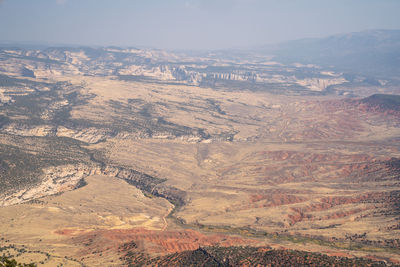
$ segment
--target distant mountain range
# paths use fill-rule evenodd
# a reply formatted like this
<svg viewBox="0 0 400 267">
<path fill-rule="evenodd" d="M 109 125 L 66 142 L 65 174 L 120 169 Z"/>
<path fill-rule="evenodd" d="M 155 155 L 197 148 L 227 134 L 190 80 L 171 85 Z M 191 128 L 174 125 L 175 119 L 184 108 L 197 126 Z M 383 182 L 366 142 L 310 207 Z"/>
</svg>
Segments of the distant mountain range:
<svg viewBox="0 0 400 267">
<path fill-rule="evenodd" d="M 273 54 L 275 59 L 280 62 L 289 63 L 297 62 L 305 64 L 315 64 L 327 67 L 334 67 L 341 70 L 365 74 L 394 75 L 400 73 L 400 30 L 370 30 L 368 31 L 334 35 L 329 37 L 316 39 L 305 39 L 285 42 L 277 45 L 270 45 L 259 48 L 258 52 L 262 53 Z"/>
<path fill-rule="evenodd" d="M 236 90 L 268 91 L 273 93 L 296 94 L 322 94 L 333 93 L 338 94 L 368 96 L 371 92 L 365 89 L 355 94 L 354 88 L 369 87 L 379 87 L 382 93 L 394 93 L 400 82 L 400 30 L 372 30 L 361 32 L 336 35 L 326 38 L 297 40 L 249 49 L 238 49 L 211 51 L 169 51 L 150 49 L 111 47 L 57 46 L 23 43 L 0 42 L 0 72 L 17 73 L 29 78 L 46 73 L 97 75 L 115 75 L 124 80 L 160 80 L 164 82 L 176 82 L 215 88 L 223 87 Z"/>
</svg>

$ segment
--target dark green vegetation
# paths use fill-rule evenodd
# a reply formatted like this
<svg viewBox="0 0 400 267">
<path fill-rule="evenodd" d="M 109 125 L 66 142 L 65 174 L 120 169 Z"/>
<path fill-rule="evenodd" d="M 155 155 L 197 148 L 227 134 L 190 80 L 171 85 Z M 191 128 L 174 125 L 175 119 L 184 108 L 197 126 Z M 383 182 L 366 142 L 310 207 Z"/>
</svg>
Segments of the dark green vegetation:
<svg viewBox="0 0 400 267">
<path fill-rule="evenodd" d="M 14 101 L 4 106 L 0 107 L 0 111 L 9 118 L 9 122 L 13 122 L 25 126 L 31 126 L 47 124 L 53 126 L 65 125 L 67 126 L 73 123 L 69 121 L 71 108 L 84 103 L 88 99 L 78 93 L 81 87 L 75 87 L 68 83 L 37 83 L 29 81 L 19 80 L 15 80 L 19 82 L 16 85 L 19 90 L 8 94 Z M 28 88 L 33 91 L 26 92 L 25 88 Z"/>
<path fill-rule="evenodd" d="M 0 127 L 11 125 L 22 131 L 35 127 L 45 125 L 50 129 L 45 137 L 26 137 L 8 134 L 2 134 L 0 148 L 0 193 L 23 188 L 39 183 L 43 168 L 68 164 L 98 164 L 105 167 L 105 159 L 98 150 L 91 152 L 84 147 L 87 143 L 68 138 L 56 136 L 57 127 L 61 126 L 78 130 L 90 127 L 98 129 L 101 134 L 115 135 L 121 131 L 127 131 L 131 133 L 141 133 L 148 137 L 158 133 L 168 134 L 175 136 L 194 134 L 203 134 L 202 129 L 192 129 L 171 123 L 154 114 L 154 106 L 139 99 L 129 99 L 127 105 L 116 101 L 108 103 L 114 111 L 111 119 L 98 123 L 91 121 L 71 118 L 70 112 L 72 108 L 86 103 L 92 96 L 84 95 L 80 93 L 83 86 L 74 86 L 67 82 L 51 83 L 34 82 L 30 80 L 20 79 L 0 74 L 0 86 L 8 88 L 18 88 L 7 93 L 14 101 L 5 105 L 0 105 Z M 154 187 L 164 181 L 142 176 L 137 173 L 132 175 L 137 178 L 142 177 L 141 179 L 126 179 L 142 190 L 165 196 L 165 191 Z M 179 202 L 178 198 L 173 198 L 174 202 Z"/>
<path fill-rule="evenodd" d="M 5 256 L 0 256 L 0 263 L 2 267 L 33 267 L 37 266 L 37 265 L 33 263 L 28 264 L 22 263 L 24 264 L 18 263 L 15 259 L 11 259 Z"/>
<path fill-rule="evenodd" d="M 166 121 L 160 116 L 156 110 L 156 105 L 152 103 L 148 103 L 140 99 L 128 99 L 127 103 L 116 101 L 110 101 L 109 104 L 113 110 L 115 115 L 112 118 L 112 125 L 109 126 L 105 125 L 98 125 L 101 127 L 111 127 L 110 130 L 114 133 L 121 131 L 127 131 L 131 133 L 141 133 L 145 136 L 150 137 L 159 133 L 173 136 L 192 135 L 197 135 L 202 133 L 202 129 L 194 129 L 173 123 Z"/>
<path fill-rule="evenodd" d="M 75 124 L 70 119 L 70 112 L 73 106 L 84 104 L 88 100 L 88 96 L 84 96 L 78 93 L 83 88 L 79 86 L 73 86 L 67 82 L 59 82 L 55 83 L 45 82 L 38 82 L 30 80 L 16 78 L 4 75 L 0 75 L 0 86 L 7 88 L 6 95 L 12 98 L 12 102 L 0 106 L 0 112 L 1 116 L 0 121 L 1 124 L 12 123 L 22 127 L 30 127 L 40 125 L 47 125 L 55 127 L 61 125 L 66 126 Z"/>
<path fill-rule="evenodd" d="M 171 186 L 167 186 L 163 184 L 166 180 L 151 176 L 128 168 L 116 167 L 108 165 L 104 158 L 96 151 L 90 151 L 84 147 L 85 143 L 70 138 L 56 137 L 25 137 L 5 135 L 0 135 L 5 140 L 9 142 L 8 146 L 0 143 L 0 193 L 9 192 L 28 187 L 33 186 L 41 181 L 42 170 L 48 167 L 52 167 L 69 164 L 91 166 L 99 168 L 102 173 L 112 175 L 125 180 L 130 184 L 149 194 L 165 198 L 178 206 L 182 206 L 186 195 L 183 191 Z M 85 185 L 84 179 L 78 183 L 77 187 L 81 187 Z"/>
<path fill-rule="evenodd" d="M 228 267 L 231 266 L 388 266 L 383 262 L 379 262 L 368 259 L 338 257 L 328 256 L 323 254 L 292 250 L 274 250 L 267 247 L 261 247 L 257 248 L 251 247 L 219 247 L 206 247 L 191 251 L 186 251 L 152 259 L 150 259 L 140 252 L 135 252 L 129 251 L 123 258 L 129 266 L 212 266 Z"/>
<path fill-rule="evenodd" d="M 11 104 L 0 106 L 0 111 L 5 115 L 0 115 L 0 125 L 5 126 L 12 123 L 23 130 L 31 127 L 45 125 L 52 127 L 47 136 L 39 137 L 22 136 L 7 134 L 2 134 L 0 148 L 0 193 L 8 192 L 32 186 L 39 183 L 43 168 L 69 164 L 97 165 L 105 168 L 107 164 L 106 159 L 100 151 L 90 151 L 84 147 L 87 143 L 68 138 L 56 136 L 57 126 L 64 126 L 73 129 L 84 129 L 91 126 L 102 132 L 107 132 L 111 135 L 115 135 L 121 131 L 140 132 L 148 136 L 159 133 L 167 133 L 174 136 L 193 134 L 204 134 L 201 130 L 192 129 L 165 121 L 162 117 L 154 116 L 153 105 L 138 99 L 129 99 L 127 105 L 116 101 L 108 103 L 114 110 L 112 120 L 101 123 L 95 123 L 91 121 L 71 119 L 70 112 L 72 108 L 85 103 L 92 96 L 84 96 L 79 92 L 82 88 L 66 83 L 42 84 L 1 75 L 3 86 L 29 87 L 35 90 L 25 94 L 10 94 L 14 100 Z M 166 180 L 157 178 L 131 170 L 124 170 L 119 167 L 119 176 L 147 193 L 164 197 L 175 203 L 183 204 L 185 193 L 171 187 L 159 186 Z M 61 102 L 66 102 L 65 106 L 56 104 Z M 49 88 L 49 90 L 43 90 L 43 86 Z"/>
<path fill-rule="evenodd" d="M 22 247 L 11 244 L 4 246 L 0 246 L 0 253 L 2 254 L 0 257 L 0 267 L 5 267 L 3 266 L 12 267 L 36 267 L 38 263 L 40 265 L 48 263 L 51 259 L 60 259 L 67 262 L 71 261 L 76 263 L 82 266 L 85 266 L 76 259 L 71 257 L 65 256 L 63 257 L 49 254 L 48 252 L 44 252 L 39 250 L 30 250 L 26 248 L 23 244 Z M 24 255 L 26 253 L 30 254 L 34 254 L 43 258 L 37 262 L 25 263 L 21 263 L 14 259 Z M 2 238 L 0 240 L 8 244 L 9 240 Z M 63 266 L 62 262 L 61 264 L 56 266 Z"/>
<path fill-rule="evenodd" d="M 400 254 L 400 240 L 396 239 L 389 239 L 382 241 L 372 241 L 361 238 L 348 237 L 345 239 L 331 238 L 327 238 L 320 236 L 305 236 L 293 234 L 277 233 L 271 233 L 250 228 L 251 227 L 232 227 L 228 225 L 224 226 L 196 224 L 187 224 L 182 219 L 175 217 L 175 212 L 181 207 L 178 205 L 171 212 L 168 217 L 170 219 L 176 224 L 186 229 L 197 229 L 202 232 L 210 233 L 231 234 L 245 237 L 261 239 L 266 238 L 279 242 L 284 241 L 288 241 L 295 244 L 310 244 L 317 245 L 339 249 L 343 249 L 351 251 L 380 252 L 387 252 L 396 254 Z M 398 201 L 399 197 L 391 197 L 395 199 L 393 204 L 395 209 L 399 209 Z"/>
<path fill-rule="evenodd" d="M 0 74 L 0 85 L 1 87 L 18 86 L 24 86 L 28 85 L 35 86 L 44 86 L 48 85 L 47 83 L 34 81 L 28 79 L 24 79 L 12 77 L 8 76 L 9 75 Z"/>
<path fill-rule="evenodd" d="M 164 179 L 152 176 L 132 169 L 114 166 L 110 165 L 106 165 L 104 161 L 96 160 L 95 162 L 102 166 L 101 171 L 106 174 L 110 172 L 114 172 L 116 177 L 124 180 L 128 183 L 143 191 L 148 197 L 154 196 L 161 197 L 166 199 L 176 206 L 179 207 L 183 206 L 185 202 L 186 193 L 179 189 L 172 186 L 165 185 L 164 183 L 167 179 Z"/>
<path fill-rule="evenodd" d="M 150 137 L 159 133 L 173 136 L 192 135 L 199 135 L 206 137 L 203 129 L 194 129 L 169 122 L 163 118 L 156 112 L 154 104 L 146 102 L 140 99 L 128 99 L 128 103 L 116 101 L 110 101 L 108 104 L 110 108 L 110 118 L 104 120 L 100 122 L 82 119 L 72 119 L 70 113 L 73 107 L 77 107 L 85 104 L 94 96 L 81 94 L 84 85 L 78 86 L 74 86 L 67 82 L 47 83 L 42 83 L 0 75 L 0 86 L 18 88 L 18 90 L 7 93 L 8 96 L 12 97 L 13 101 L 5 105 L 0 106 L 0 126 L 4 126 L 13 122 L 17 127 L 26 128 L 45 125 L 52 128 L 48 135 L 55 135 L 58 126 L 63 126 L 71 129 L 82 130 L 92 127 L 97 129 L 108 136 L 114 136 L 122 131 L 139 134 L 140 136 Z M 31 91 L 26 91 L 27 87 Z"/>
<path fill-rule="evenodd" d="M 40 177 L 43 168 L 68 164 L 74 164 L 85 163 L 90 164 L 90 156 L 87 150 L 81 147 L 82 143 L 73 139 L 56 137 L 23 137 L 6 135 L 2 134 L 0 137 L 3 141 L 7 141 L 7 144 L 0 144 L 0 193 L 12 191 L 34 185 L 40 181 Z"/>
</svg>

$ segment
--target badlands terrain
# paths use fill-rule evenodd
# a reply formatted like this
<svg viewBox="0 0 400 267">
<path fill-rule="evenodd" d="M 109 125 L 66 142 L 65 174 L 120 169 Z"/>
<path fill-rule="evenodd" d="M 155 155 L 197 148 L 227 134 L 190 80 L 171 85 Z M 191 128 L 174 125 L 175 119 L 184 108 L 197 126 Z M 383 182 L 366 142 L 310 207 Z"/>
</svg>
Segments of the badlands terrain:
<svg viewBox="0 0 400 267">
<path fill-rule="evenodd" d="M 212 52 L 196 53 L 113 47 L 98 48 L 78 47 L 34 48 L 5 46 L 0 49 L 0 253 L 24 263 L 34 263 L 40 266 L 65 266 L 204 265 L 209 266 L 334 264 L 343 266 L 400 265 L 400 79 L 389 72 L 363 73 L 333 65 L 329 67 L 300 61 L 291 63 L 260 52 Z"/>
</svg>

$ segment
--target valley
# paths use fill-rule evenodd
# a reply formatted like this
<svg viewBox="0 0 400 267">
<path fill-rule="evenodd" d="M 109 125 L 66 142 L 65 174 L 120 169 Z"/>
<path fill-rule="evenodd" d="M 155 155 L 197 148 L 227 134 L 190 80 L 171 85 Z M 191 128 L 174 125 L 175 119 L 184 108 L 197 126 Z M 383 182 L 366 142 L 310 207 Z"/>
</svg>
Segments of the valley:
<svg viewBox="0 0 400 267">
<path fill-rule="evenodd" d="M 246 261 L 262 264 L 271 263 L 270 257 L 302 263 L 305 256 L 325 262 L 341 261 L 342 265 L 380 266 L 400 264 L 400 145 L 399 81 L 397 76 L 353 74 L 351 80 L 347 70 L 311 65 L 277 62 L 271 56 L 261 55 L 189 54 L 159 50 L 109 47 L 101 48 L 76 47 L 72 48 L 19 49 L 0 48 L 0 186 L 0 249 L 6 255 L 26 263 L 34 262 L 40 266 L 103 266 L 166 265 L 189 259 L 224 264 L 247 265 Z M 244 257 L 229 259 L 231 250 Z"/>
</svg>

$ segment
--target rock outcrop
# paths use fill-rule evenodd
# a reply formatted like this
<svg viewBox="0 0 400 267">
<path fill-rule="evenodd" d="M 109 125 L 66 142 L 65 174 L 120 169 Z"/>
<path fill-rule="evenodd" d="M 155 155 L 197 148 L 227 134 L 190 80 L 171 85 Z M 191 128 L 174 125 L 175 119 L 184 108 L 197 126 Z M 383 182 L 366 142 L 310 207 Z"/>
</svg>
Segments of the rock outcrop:
<svg viewBox="0 0 400 267">
<path fill-rule="evenodd" d="M 65 165 L 43 169 L 43 175 L 40 180 L 41 182 L 34 186 L 20 190 L 17 192 L 5 195 L 1 197 L 0 206 L 7 206 L 26 202 L 43 197 L 75 189 L 81 185 L 84 178 L 93 175 L 103 175 L 120 178 L 126 181 L 141 190 L 157 196 L 165 198 L 174 204 L 179 206 L 184 204 L 186 193 L 176 188 L 161 184 L 166 180 L 153 177 L 135 170 L 111 166 L 101 166 L 95 165 L 91 166 L 90 165 Z"/>
<path fill-rule="evenodd" d="M 14 123 L 7 125 L 3 127 L 2 131 L 6 133 L 15 135 L 24 136 L 40 136 L 38 137 L 50 136 L 67 137 L 84 142 L 91 144 L 97 143 L 106 139 L 112 137 L 110 132 L 104 129 L 91 127 L 83 129 L 71 129 L 63 126 L 41 125 L 30 126 L 26 125 L 21 125 Z"/>
</svg>

